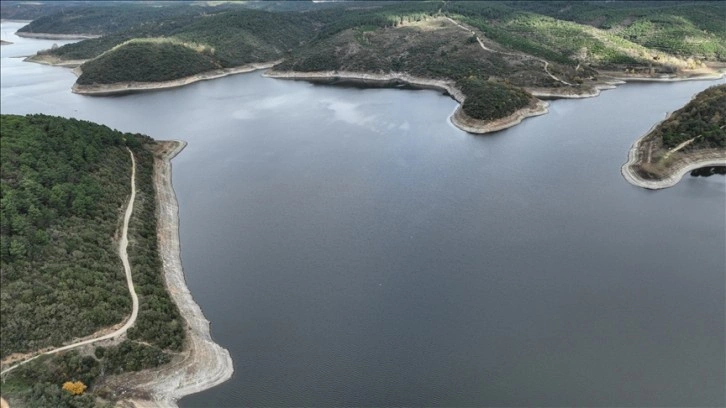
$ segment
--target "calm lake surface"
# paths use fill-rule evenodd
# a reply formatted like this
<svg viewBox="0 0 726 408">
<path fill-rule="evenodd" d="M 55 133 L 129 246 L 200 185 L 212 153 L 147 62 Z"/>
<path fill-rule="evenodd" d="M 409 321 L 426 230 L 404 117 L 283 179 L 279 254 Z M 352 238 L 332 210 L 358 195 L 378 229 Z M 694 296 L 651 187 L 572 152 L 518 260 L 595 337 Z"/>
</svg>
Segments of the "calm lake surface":
<svg viewBox="0 0 726 408">
<path fill-rule="evenodd" d="M 723 406 L 725 395 L 726 180 L 723 176 L 687 177 L 673 188 L 653 192 L 629 185 L 619 173 L 632 143 L 655 123 L 716 81 L 626 85 L 591 99 L 552 101 L 549 113 L 492 136 L 474 136 L 456 129 L 447 120 L 457 103 L 434 91 L 338 88 L 263 78 L 260 72 L 234 76 L 167 91 L 108 98 L 80 97 L 69 92 L 75 77 L 68 69 L 25 63 L 16 58 L 53 43 L 7 36 L 22 25 L 3 23 L 3 38 L 19 43 L 2 47 L 1 113 L 45 113 L 94 121 L 125 131 L 144 133 L 158 139 L 184 139 L 190 144 L 174 161 L 174 184 L 180 204 L 182 255 L 188 285 L 212 325 L 214 339 L 230 350 L 235 364 L 234 378 L 220 386 L 181 400 L 182 407 L 282 406 Z"/>
</svg>

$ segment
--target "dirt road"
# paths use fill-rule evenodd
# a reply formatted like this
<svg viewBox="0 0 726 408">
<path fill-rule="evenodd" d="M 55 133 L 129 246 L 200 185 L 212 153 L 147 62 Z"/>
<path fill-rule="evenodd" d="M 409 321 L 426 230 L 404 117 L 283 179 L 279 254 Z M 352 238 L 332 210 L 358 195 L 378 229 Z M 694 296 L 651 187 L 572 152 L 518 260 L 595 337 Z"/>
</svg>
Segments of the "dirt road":
<svg viewBox="0 0 726 408">
<path fill-rule="evenodd" d="M 130 265 L 127 252 L 128 242 L 128 228 L 130 219 L 133 211 L 136 193 L 135 179 L 136 171 L 136 165 L 134 156 L 131 150 L 127 148 L 130 155 L 132 164 L 131 179 L 131 193 L 124 217 L 121 237 L 119 243 L 119 256 L 121 259 L 126 277 L 127 284 L 132 300 L 132 312 L 125 324 L 118 329 L 108 334 L 97 337 L 84 340 L 37 354 L 37 355 L 15 364 L 1 371 L 0 375 L 6 374 L 18 367 L 27 363 L 43 355 L 50 355 L 84 346 L 92 343 L 117 337 L 125 333 L 135 322 L 138 314 L 139 302 L 133 283 Z"/>
<path fill-rule="evenodd" d="M 534 59 L 544 64 L 543 68 L 546 74 L 556 81 L 568 86 L 572 86 L 574 85 L 561 79 L 557 77 L 549 71 L 549 62 L 544 59 L 521 53 L 499 51 L 488 47 L 484 44 L 475 31 L 457 22 L 450 17 L 446 17 L 450 22 L 462 29 L 468 31 L 473 35 L 474 35 L 481 48 L 489 52 L 519 57 L 526 57 Z"/>
</svg>

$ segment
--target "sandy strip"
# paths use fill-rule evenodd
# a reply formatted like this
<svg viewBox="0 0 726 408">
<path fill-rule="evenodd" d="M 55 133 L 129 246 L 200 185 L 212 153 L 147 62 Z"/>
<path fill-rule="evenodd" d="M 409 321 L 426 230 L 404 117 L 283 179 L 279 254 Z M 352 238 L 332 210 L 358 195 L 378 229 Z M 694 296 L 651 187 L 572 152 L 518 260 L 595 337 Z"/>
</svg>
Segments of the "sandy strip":
<svg viewBox="0 0 726 408">
<path fill-rule="evenodd" d="M 278 61 L 248 64 L 238 67 L 208 71 L 187 77 L 174 80 L 159 82 L 125 82 L 110 84 L 84 85 L 74 84 L 72 88 L 72 92 L 83 95 L 94 96 L 105 96 L 167 89 L 180 87 L 201 81 L 214 79 L 236 74 L 252 72 L 252 71 L 269 68 L 282 61 Z"/>
<path fill-rule="evenodd" d="M 614 80 L 596 84 L 588 88 L 583 89 L 575 88 L 541 88 L 529 87 L 523 88 L 532 95 L 538 98 L 553 99 L 580 99 L 600 96 L 602 90 L 614 89 L 619 85 L 625 84 L 625 82 L 620 80 Z"/>
<path fill-rule="evenodd" d="M 724 78 L 725 74 L 722 72 L 711 72 L 692 75 L 675 75 L 653 76 L 635 76 L 607 75 L 615 80 L 627 82 L 671 82 L 692 81 L 715 80 Z"/>
<path fill-rule="evenodd" d="M 46 54 L 37 54 L 25 58 L 24 61 L 37 63 L 45 65 L 57 66 L 70 68 L 74 68 L 78 67 L 88 60 L 65 60 L 52 55 Z"/>
<path fill-rule="evenodd" d="M 186 146 L 186 142 L 178 141 L 159 142 L 163 150 L 157 155 L 154 165 L 154 182 L 157 193 L 157 225 L 159 245 L 159 254 L 163 264 L 163 272 L 168 291 L 176 304 L 187 324 L 187 338 L 184 352 L 170 363 L 157 369 L 131 374 L 123 380 L 134 389 L 132 398 L 121 402 L 120 406 L 151 407 L 176 407 L 176 401 L 184 396 L 202 391 L 224 382 L 232 376 L 233 364 L 229 352 L 214 342 L 210 334 L 210 324 L 193 298 L 185 282 L 180 255 L 178 205 L 172 184 L 171 160 Z"/>
<path fill-rule="evenodd" d="M 40 33 L 22 32 L 18 31 L 14 34 L 20 37 L 27 38 L 40 39 L 44 39 L 71 40 L 79 40 L 97 38 L 101 37 L 100 35 L 88 34 L 60 34 L 44 33 Z"/>
<path fill-rule="evenodd" d="M 314 81 L 323 81 L 341 79 L 354 81 L 365 84 L 384 84 L 396 82 L 402 82 L 419 88 L 432 89 L 444 91 L 460 104 L 454 114 L 450 116 L 451 122 L 458 128 L 469 133 L 482 134 L 494 132 L 508 128 L 520 123 L 525 118 L 547 113 L 547 103 L 538 100 L 536 105 L 523 108 L 509 116 L 492 121 L 487 121 L 475 119 L 466 115 L 461 108 L 465 98 L 464 94 L 454 85 L 454 81 L 448 80 L 440 80 L 418 77 L 403 73 L 376 74 L 360 72 L 338 71 L 292 72 L 267 71 L 264 75 L 272 78 Z"/>
</svg>

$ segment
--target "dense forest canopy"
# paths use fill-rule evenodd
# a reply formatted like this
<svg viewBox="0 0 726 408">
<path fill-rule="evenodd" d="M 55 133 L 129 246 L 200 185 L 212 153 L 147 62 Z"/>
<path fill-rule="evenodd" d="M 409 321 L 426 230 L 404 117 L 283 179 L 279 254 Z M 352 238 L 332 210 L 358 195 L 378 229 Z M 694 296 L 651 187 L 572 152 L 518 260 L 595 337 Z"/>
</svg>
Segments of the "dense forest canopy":
<svg viewBox="0 0 726 408">
<path fill-rule="evenodd" d="M 129 257 L 140 308 L 137 322 L 127 333 L 127 340 L 115 346 L 96 349 L 94 356 L 82 356 L 75 351 L 38 359 L 14 371 L 3 385 L 3 391 L 24 400 L 29 406 L 93 406 L 93 398 L 79 398 L 71 405 L 60 388 L 64 381 L 81 380 L 93 390 L 94 383 L 105 376 L 164 364 L 182 348 L 185 336 L 183 320 L 165 288 L 157 249 L 155 193 L 152 179 L 153 155 L 148 149 L 154 141 L 144 135 L 123 133 L 89 122 L 42 115 L 1 115 L 0 119 L 1 169 L 0 209 L 0 352 L 2 357 L 59 345 L 123 321 L 131 313 L 131 301 L 118 253 L 118 231 L 130 191 L 131 161 L 127 147 L 132 150 L 137 162 L 137 196 L 129 230 Z"/>
<path fill-rule="evenodd" d="M 664 121 L 653 131 L 662 140 L 664 147 L 673 148 L 687 141 L 692 140 L 684 149 L 685 151 L 703 148 L 726 148 L 726 85 L 717 85 L 709 88 L 695 96 L 687 105 L 672 114 L 668 119 Z"/>
</svg>

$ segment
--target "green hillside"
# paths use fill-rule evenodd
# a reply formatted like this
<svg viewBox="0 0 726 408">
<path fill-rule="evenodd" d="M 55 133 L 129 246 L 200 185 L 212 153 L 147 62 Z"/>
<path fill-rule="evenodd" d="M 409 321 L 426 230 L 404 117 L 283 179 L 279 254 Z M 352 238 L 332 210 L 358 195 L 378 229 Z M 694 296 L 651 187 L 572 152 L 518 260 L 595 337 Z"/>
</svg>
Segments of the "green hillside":
<svg viewBox="0 0 726 408">
<path fill-rule="evenodd" d="M 726 34 L 726 8 L 722 3 L 710 1 L 696 2 L 684 2 L 670 1 L 656 2 L 638 1 L 604 2 L 526 1 L 509 3 L 512 7 L 555 18 L 593 26 L 630 41 L 646 47 L 685 57 L 693 56 L 698 58 L 723 61 L 726 57 L 726 43 L 723 38 Z"/>
<path fill-rule="evenodd" d="M 642 179 L 651 180 L 663 179 L 671 174 L 673 169 L 700 160 L 722 159 L 726 150 L 726 85 L 717 85 L 709 88 L 701 92 L 682 108 L 674 112 L 637 143 L 635 154 L 636 159 L 631 169 Z M 712 170 L 696 171 L 696 174 L 709 174 Z"/>
<path fill-rule="evenodd" d="M 276 13 L 252 10 L 241 10 L 209 15 L 188 15 L 166 20 L 158 24 L 146 24 L 127 31 L 63 46 L 47 52 L 64 59 L 85 59 L 94 58 L 106 51 L 131 39 L 164 37 L 202 45 L 213 51 L 215 57 L 223 67 L 231 67 L 248 63 L 276 60 L 314 36 L 315 32 L 314 22 L 305 14 L 291 13 Z"/>
<path fill-rule="evenodd" d="M 726 85 L 720 85 L 711 87 L 700 93 L 684 107 L 673 113 L 669 119 L 661 123 L 653 132 L 662 142 L 666 148 L 673 148 L 684 142 L 693 139 L 688 146 L 684 147 L 683 151 L 695 150 L 705 148 L 726 148 Z"/>
<path fill-rule="evenodd" d="M 119 45 L 81 66 L 83 74 L 77 79 L 77 84 L 88 85 L 98 83 L 102 84 L 133 81 L 143 78 L 144 82 L 155 82 L 166 81 L 192 75 L 203 72 L 221 68 L 219 63 L 209 50 L 205 50 L 200 47 L 194 48 L 194 45 L 175 42 L 165 39 L 140 39 L 131 40 Z"/>
<path fill-rule="evenodd" d="M 114 33 L 137 27 L 156 24 L 157 21 L 181 17 L 187 15 L 199 15 L 218 12 L 230 7 L 219 8 L 197 5 L 187 2 L 155 2 L 150 4 L 146 2 L 98 2 L 90 6 L 86 3 L 75 4 L 71 3 L 60 10 L 39 17 L 17 31 L 24 33 L 75 34 L 88 34 L 101 35 Z M 60 7 L 52 3 L 58 3 L 62 4 L 67 2 L 54 2 L 41 6 L 45 9 L 52 10 Z M 18 7 L 27 6 L 21 3 Z"/>
</svg>

